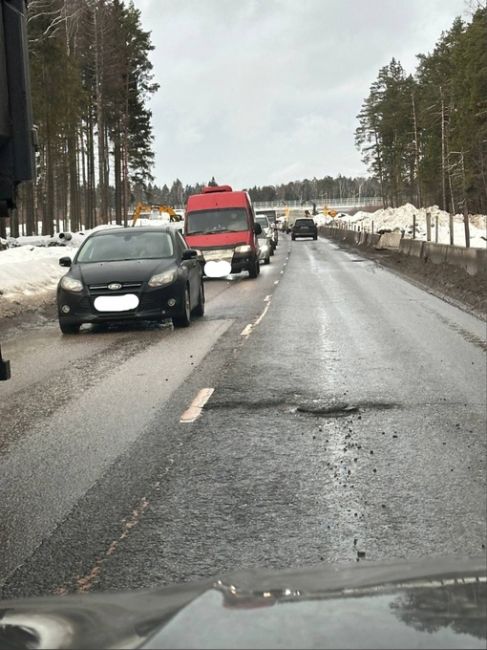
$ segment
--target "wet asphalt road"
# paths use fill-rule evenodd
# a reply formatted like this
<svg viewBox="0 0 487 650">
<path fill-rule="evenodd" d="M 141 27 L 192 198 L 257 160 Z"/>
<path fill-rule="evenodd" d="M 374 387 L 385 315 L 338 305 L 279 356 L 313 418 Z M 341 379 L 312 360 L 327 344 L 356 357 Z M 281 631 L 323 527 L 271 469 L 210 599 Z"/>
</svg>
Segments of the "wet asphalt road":
<svg viewBox="0 0 487 650">
<path fill-rule="evenodd" d="M 326 562 L 361 561 L 453 555 L 482 555 L 486 537 L 486 400 L 485 323 L 377 266 L 324 240 L 292 242 L 283 237 L 277 253 L 256 282 L 244 277 L 207 283 L 207 314 L 184 332 L 162 327 L 127 327 L 104 331 L 85 331 L 77 338 L 62 338 L 52 320 L 7 332 L 3 347 L 12 364 L 15 379 L 1 385 L 0 480 L 0 585 L 3 598 L 75 591 L 136 589 L 208 577 L 238 569 L 296 567 Z M 180 424 L 180 418 L 201 388 L 216 389 L 199 419 L 192 424 Z"/>
</svg>

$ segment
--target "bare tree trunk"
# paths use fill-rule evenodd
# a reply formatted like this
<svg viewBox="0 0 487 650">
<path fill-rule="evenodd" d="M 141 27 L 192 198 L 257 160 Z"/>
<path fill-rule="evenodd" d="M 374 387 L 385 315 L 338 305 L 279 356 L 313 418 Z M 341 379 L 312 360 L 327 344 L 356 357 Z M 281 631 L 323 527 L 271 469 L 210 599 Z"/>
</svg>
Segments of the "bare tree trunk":
<svg viewBox="0 0 487 650">
<path fill-rule="evenodd" d="M 114 137 L 114 169 L 115 191 L 115 218 L 117 224 L 122 224 L 122 172 L 121 149 L 120 127 L 120 123 L 118 123 Z"/>
<path fill-rule="evenodd" d="M 83 125 L 80 131 L 80 151 L 82 174 L 83 200 L 83 211 L 82 215 L 83 219 L 82 223 L 80 223 L 80 227 L 87 228 L 88 213 L 88 195 L 87 180 L 86 159 L 86 155 L 85 138 Z"/>
<path fill-rule="evenodd" d="M 88 114 L 87 137 L 87 220 L 86 227 L 89 229 L 93 228 L 96 224 L 96 186 L 94 164 L 95 155 L 94 154 L 94 126 L 92 113 L 90 109 Z"/>
<path fill-rule="evenodd" d="M 71 226 L 71 230 L 76 231 L 80 229 L 80 214 L 79 191 L 79 183 L 77 159 L 77 139 L 76 134 L 74 131 L 69 134 L 67 145 L 68 149 L 68 165 L 69 187 L 69 210 Z"/>
<path fill-rule="evenodd" d="M 13 237 L 17 238 L 19 235 L 19 212 L 18 208 L 11 212 L 10 221 L 10 236 Z"/>
<path fill-rule="evenodd" d="M 129 163 L 128 140 L 129 103 L 129 79 L 128 68 L 126 72 L 125 95 L 125 102 L 124 127 L 123 150 L 123 218 L 124 226 L 128 226 L 128 208 L 130 200 L 129 193 Z"/>
<path fill-rule="evenodd" d="M 378 140 L 377 132 L 375 132 L 375 144 L 377 159 L 379 178 L 380 183 L 383 206 L 385 208 L 387 207 L 386 203 L 386 199 L 384 189 L 383 169 L 382 164 L 382 160 L 380 148 Z"/>
<path fill-rule="evenodd" d="M 55 210 L 55 203 L 54 164 L 53 147 L 49 130 L 48 129 L 47 138 L 47 151 L 45 172 L 46 178 L 46 208 L 43 217 L 43 235 L 54 235 L 54 222 L 53 217 Z"/>
<path fill-rule="evenodd" d="M 446 144 L 445 121 L 445 106 L 443 89 L 440 85 L 441 105 L 441 134 L 442 168 L 442 208 L 445 212 L 447 210 L 446 197 Z"/>
<path fill-rule="evenodd" d="M 32 235 L 37 234 L 37 229 L 35 207 L 35 198 L 34 185 L 33 181 L 29 181 L 25 183 L 26 211 L 26 221 L 25 219 L 26 227 L 25 229 L 28 236 Z"/>
<path fill-rule="evenodd" d="M 422 207 L 422 193 L 421 189 L 420 168 L 420 156 L 419 141 L 417 121 L 417 115 L 415 97 L 414 92 L 411 93 L 413 115 L 414 133 L 415 159 L 415 171 L 417 187 L 417 196 L 418 208 Z"/>
<path fill-rule="evenodd" d="M 104 15 L 99 13 L 104 11 L 103 4 L 98 4 L 94 13 L 95 47 L 95 75 L 96 97 L 97 136 L 98 154 L 98 185 L 100 197 L 100 208 L 97 221 L 101 223 L 106 223 L 108 216 L 108 186 L 107 155 L 105 145 L 105 126 L 104 103 L 104 95 L 103 91 L 104 85 L 103 35 Z"/>
<path fill-rule="evenodd" d="M 465 240 L 465 244 L 466 248 L 470 248 L 470 233 L 469 212 L 469 208 L 467 196 L 466 183 L 466 177 L 465 166 L 464 153 L 462 150 L 461 157 L 462 178 L 463 194 L 463 210 L 464 220 Z"/>
</svg>

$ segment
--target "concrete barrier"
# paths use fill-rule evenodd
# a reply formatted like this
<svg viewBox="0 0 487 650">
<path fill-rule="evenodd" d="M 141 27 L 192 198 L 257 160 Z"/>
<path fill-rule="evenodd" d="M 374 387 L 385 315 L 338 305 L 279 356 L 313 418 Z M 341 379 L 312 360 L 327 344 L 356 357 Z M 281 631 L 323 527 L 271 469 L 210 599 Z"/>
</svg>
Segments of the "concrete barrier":
<svg viewBox="0 0 487 650">
<path fill-rule="evenodd" d="M 368 241 L 367 243 L 368 247 L 375 247 L 378 243 L 380 240 L 381 235 L 374 233 L 369 233 L 368 237 Z"/>
<path fill-rule="evenodd" d="M 368 233 L 365 231 L 361 231 L 360 234 L 360 236 L 358 244 L 361 246 L 366 246 L 367 244 L 367 239 Z"/>
<path fill-rule="evenodd" d="M 405 239 L 403 238 L 400 243 L 399 249 L 401 253 L 405 254 L 413 257 L 422 258 L 423 254 L 423 246 L 425 243 L 424 241 L 413 239 Z"/>
<path fill-rule="evenodd" d="M 400 245 L 401 239 L 402 236 L 400 232 L 383 233 L 375 247 L 380 250 L 383 249 L 394 250 L 398 250 Z"/>
<path fill-rule="evenodd" d="M 487 250 L 485 249 L 470 248 L 468 249 L 456 246 L 447 246 L 446 261 L 448 264 L 462 268 L 470 275 L 474 276 L 480 273 L 487 273 Z"/>
<path fill-rule="evenodd" d="M 354 245 L 370 248 L 385 248 L 398 251 L 402 254 L 438 265 L 445 263 L 465 270 L 468 274 L 473 276 L 482 273 L 487 273 L 487 249 L 469 248 L 444 244 L 437 244 L 416 239 L 409 239 L 401 238 L 401 233 L 388 233 L 381 235 L 325 226 L 320 229 L 320 234 L 328 238 Z"/>
<path fill-rule="evenodd" d="M 447 251 L 450 245 L 442 244 L 437 244 L 429 242 L 423 242 L 422 258 L 425 262 L 430 261 L 434 264 L 439 264 L 446 263 L 447 259 Z"/>
</svg>

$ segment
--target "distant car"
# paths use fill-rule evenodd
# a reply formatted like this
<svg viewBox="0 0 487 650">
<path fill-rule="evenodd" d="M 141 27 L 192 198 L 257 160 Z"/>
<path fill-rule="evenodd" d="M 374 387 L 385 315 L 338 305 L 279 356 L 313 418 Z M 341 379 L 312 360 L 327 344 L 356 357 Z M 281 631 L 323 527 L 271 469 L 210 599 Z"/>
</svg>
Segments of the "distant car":
<svg viewBox="0 0 487 650">
<path fill-rule="evenodd" d="M 267 217 L 271 227 L 273 236 L 272 239 L 272 245 L 274 250 L 277 248 L 279 236 L 278 220 L 277 215 L 277 211 L 274 209 L 263 209 L 255 211 L 257 216 L 263 215 Z"/>
<path fill-rule="evenodd" d="M 68 273 L 60 280 L 57 291 L 57 304 L 60 329 L 65 334 L 77 334 L 82 323 L 105 323 L 113 321 L 160 321 L 172 318 L 175 326 L 189 327 L 192 313 L 198 316 L 203 316 L 205 299 L 201 268 L 197 251 L 189 249 L 182 235 L 171 227 L 147 227 L 106 229 L 93 233 L 85 240 L 72 261 L 70 257 L 60 258 L 60 266 L 70 267 Z"/>
<path fill-rule="evenodd" d="M 295 222 L 291 230 L 291 237 L 293 241 L 300 237 L 311 237 L 316 241 L 318 237 L 318 230 L 316 224 L 312 218 L 298 218 Z"/>
<path fill-rule="evenodd" d="M 276 222 L 278 230 L 283 231 L 287 230 L 286 229 L 286 218 L 283 216 L 277 218 Z"/>
<path fill-rule="evenodd" d="M 258 236 L 258 240 L 260 252 L 260 261 L 263 261 L 266 265 L 270 263 L 270 257 L 274 254 L 273 239 L 273 229 L 267 217 L 263 215 L 256 215 L 255 222 L 261 226 L 261 232 Z"/>
</svg>

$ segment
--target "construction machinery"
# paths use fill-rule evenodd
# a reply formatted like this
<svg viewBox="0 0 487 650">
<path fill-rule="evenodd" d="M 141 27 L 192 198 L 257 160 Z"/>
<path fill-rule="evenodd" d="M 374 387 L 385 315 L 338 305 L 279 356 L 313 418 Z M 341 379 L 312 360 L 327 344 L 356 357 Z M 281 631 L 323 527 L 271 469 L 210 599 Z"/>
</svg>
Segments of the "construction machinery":
<svg viewBox="0 0 487 650">
<path fill-rule="evenodd" d="M 337 215 L 338 214 L 336 210 L 331 209 L 325 206 L 322 210 L 322 213 L 326 216 L 328 216 L 332 218 L 335 218 Z"/>
<path fill-rule="evenodd" d="M 169 221 L 174 223 L 183 221 L 183 217 L 174 210 L 171 206 L 163 205 L 155 205 L 140 203 L 138 203 L 135 208 L 133 213 L 132 220 L 132 226 L 135 226 L 137 221 L 145 214 L 152 215 L 153 212 L 159 212 L 162 216 L 163 212 L 169 215 Z"/>
</svg>

